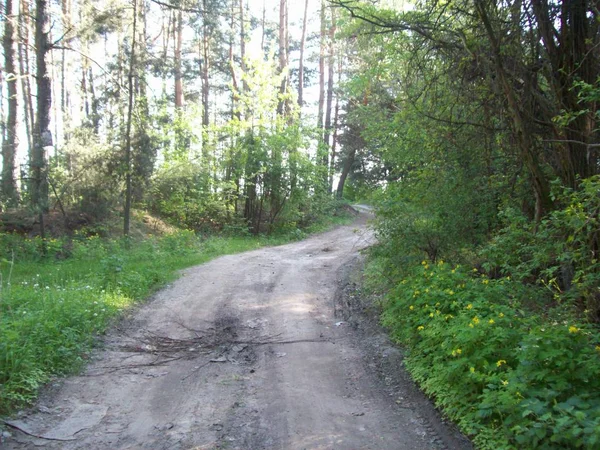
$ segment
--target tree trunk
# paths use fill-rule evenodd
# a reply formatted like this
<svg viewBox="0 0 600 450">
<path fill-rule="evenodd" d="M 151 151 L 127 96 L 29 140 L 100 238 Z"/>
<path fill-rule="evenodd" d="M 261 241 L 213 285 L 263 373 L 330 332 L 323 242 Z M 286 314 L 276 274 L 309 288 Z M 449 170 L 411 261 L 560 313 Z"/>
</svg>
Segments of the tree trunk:
<svg viewBox="0 0 600 450">
<path fill-rule="evenodd" d="M 17 186 L 15 176 L 15 158 L 18 144 L 17 137 L 17 74 L 15 64 L 15 56 L 14 43 L 15 32 L 14 25 L 16 17 L 13 13 L 13 0 L 6 0 L 5 9 L 5 26 L 3 42 L 5 61 L 4 69 L 6 74 L 8 101 L 6 123 L 4 129 L 4 133 L 2 147 L 2 157 L 3 161 L 2 170 L 2 193 L 6 201 L 9 206 L 15 206 L 18 202 L 18 197 Z"/>
<path fill-rule="evenodd" d="M 203 17 L 202 32 L 203 36 L 202 37 L 201 61 L 202 67 L 201 66 L 202 86 L 202 101 L 203 115 L 202 124 L 205 130 L 209 125 L 210 121 L 209 116 L 210 109 L 209 102 L 209 95 L 210 91 L 209 82 L 209 69 L 210 65 L 209 56 L 209 48 L 210 42 L 208 32 L 207 20 L 205 16 Z M 207 0 L 203 0 L 203 7 L 204 11 L 207 11 Z"/>
<path fill-rule="evenodd" d="M 52 97 L 51 84 L 47 69 L 46 58 L 49 48 L 48 36 L 50 23 L 48 11 L 49 5 L 47 0 L 36 0 L 36 20 L 35 35 L 36 57 L 37 114 L 34 132 L 34 144 L 32 152 L 32 191 L 31 195 L 33 207 L 39 212 L 41 217 L 48 209 L 48 190 L 47 167 L 47 157 L 46 152 L 48 148 L 52 147 L 52 134 L 49 127 Z"/>
<path fill-rule="evenodd" d="M 355 156 L 356 152 L 356 149 L 351 149 L 348 155 L 345 160 L 342 172 L 340 178 L 337 189 L 337 198 L 343 198 L 343 192 L 345 183 L 354 163 Z"/>
<path fill-rule="evenodd" d="M 307 20 L 308 12 L 309 0 L 305 0 L 305 4 L 303 17 L 302 28 L 302 32 L 300 44 L 299 69 L 298 99 L 298 103 L 301 109 L 303 105 L 304 81 L 304 60 L 305 46 L 306 36 Z"/>
<path fill-rule="evenodd" d="M 330 146 L 331 128 L 331 120 L 334 79 L 334 40 L 336 27 L 334 10 L 332 8 L 332 21 L 329 33 L 328 75 L 325 113 L 324 136 L 323 140 L 325 147 L 323 155 L 323 166 L 327 168 L 325 172 L 325 182 L 328 187 L 329 185 L 329 170 L 330 160 L 329 156 L 331 145 Z"/>
<path fill-rule="evenodd" d="M 505 69 L 499 42 L 493 28 L 485 5 L 483 0 L 477 0 L 475 3 L 477 12 L 483 24 L 492 48 L 495 73 L 498 78 L 507 101 L 509 113 L 513 123 L 513 128 L 521 153 L 521 157 L 530 174 L 533 188 L 535 203 L 535 220 L 539 222 L 544 214 L 552 208 L 552 201 L 550 195 L 550 185 L 540 165 L 536 149 L 536 145 L 531 128 L 531 124 L 528 124 L 521 109 L 517 94 L 509 80 Z"/>
<path fill-rule="evenodd" d="M 287 101 L 286 96 L 288 87 L 287 48 L 287 0 L 280 0 L 279 17 L 279 70 L 282 77 L 280 88 L 280 96 L 277 108 L 277 114 L 281 116 L 286 116 L 288 113 Z"/>
<path fill-rule="evenodd" d="M 339 105 L 339 98 L 337 95 L 334 110 L 333 131 L 333 135 L 331 147 L 331 157 L 329 169 L 329 175 L 328 192 L 331 194 L 333 191 L 333 178 L 335 170 L 335 162 L 337 155 L 338 132 L 340 103 Z M 341 83 L 342 65 L 342 60 L 341 53 L 338 57 L 338 87 Z"/>
<path fill-rule="evenodd" d="M 319 62 L 319 95 L 318 106 L 317 127 L 322 133 L 323 125 L 325 94 L 325 46 L 326 24 L 325 4 L 323 0 L 321 1 L 320 20 L 320 29 Z"/>
<path fill-rule="evenodd" d="M 235 26 L 235 5 L 232 1 L 231 6 L 229 45 L 229 62 L 232 81 L 231 104 L 230 116 L 232 120 L 234 117 L 241 118 L 239 112 L 236 108 L 239 98 L 239 87 L 237 79 L 236 69 L 234 55 L 234 46 Z"/>
<path fill-rule="evenodd" d="M 137 15 L 137 0 L 133 0 L 133 22 L 130 61 L 128 77 L 128 104 L 126 128 L 125 159 L 126 181 L 124 216 L 124 236 L 128 236 L 130 229 L 130 220 L 132 195 L 131 146 L 131 137 L 132 119 L 134 95 L 134 89 L 135 55 L 136 37 Z"/>
<path fill-rule="evenodd" d="M 242 74 L 242 93 L 247 93 L 248 89 L 247 81 L 245 77 L 246 67 L 246 60 L 245 62 L 246 54 L 246 49 L 245 42 L 246 36 L 245 25 L 244 4 L 244 0 L 239 0 L 240 27 L 240 67 Z"/>
<path fill-rule="evenodd" d="M 29 7 L 26 0 L 21 0 L 19 4 L 19 16 L 20 20 L 19 33 L 19 72 L 21 75 L 21 84 L 23 100 L 23 114 L 28 143 L 28 153 L 30 160 L 30 166 L 27 171 L 31 171 L 31 159 L 33 151 L 33 132 L 34 110 L 32 100 L 29 63 L 29 55 L 30 13 Z"/>
<path fill-rule="evenodd" d="M 181 57 L 183 37 L 183 17 L 181 9 L 177 10 L 176 26 L 174 31 L 176 35 L 174 41 L 175 41 L 174 60 L 175 96 L 175 108 L 179 109 L 183 107 L 184 103 L 182 72 L 182 64 Z"/>
<path fill-rule="evenodd" d="M 264 59 L 265 43 L 265 37 L 266 17 L 266 0 L 263 0 L 262 20 L 261 21 L 261 54 Z"/>
</svg>

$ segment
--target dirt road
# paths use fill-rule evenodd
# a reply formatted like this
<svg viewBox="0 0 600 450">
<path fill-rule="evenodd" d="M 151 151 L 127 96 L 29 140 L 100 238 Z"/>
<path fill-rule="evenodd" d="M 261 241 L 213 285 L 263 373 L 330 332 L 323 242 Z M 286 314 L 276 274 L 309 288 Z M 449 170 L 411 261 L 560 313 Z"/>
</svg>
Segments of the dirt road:
<svg viewBox="0 0 600 450">
<path fill-rule="evenodd" d="M 371 348 L 352 326 L 339 315 L 334 300 L 341 268 L 373 240 L 365 225 L 365 214 L 361 214 L 356 223 L 289 245 L 224 257 L 185 271 L 181 279 L 159 293 L 108 336 L 105 346 L 84 374 L 55 383 L 41 398 L 37 407 L 13 422 L 9 439 L 2 444 L 9 449 L 39 448 L 58 449 L 284 449 L 404 449 L 463 448 L 463 441 L 429 410 L 424 413 L 413 395 L 401 391 L 408 382 L 388 383 L 393 376 L 375 370 Z M 403 373 L 399 365 L 390 371 Z"/>
</svg>

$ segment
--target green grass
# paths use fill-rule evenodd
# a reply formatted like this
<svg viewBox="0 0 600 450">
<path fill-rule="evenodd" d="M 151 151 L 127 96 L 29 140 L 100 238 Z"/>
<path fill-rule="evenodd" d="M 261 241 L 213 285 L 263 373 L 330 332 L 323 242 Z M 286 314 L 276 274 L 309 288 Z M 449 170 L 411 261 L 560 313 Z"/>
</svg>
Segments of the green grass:
<svg viewBox="0 0 600 450">
<path fill-rule="evenodd" d="M 120 240 L 104 240 L 97 237 L 77 237 L 70 243 L 54 239 L 46 242 L 47 256 L 41 257 L 40 250 L 42 242 L 38 239 L 25 239 L 12 235 L 0 234 L 0 365 L 0 414 L 9 414 L 16 409 L 35 400 L 40 387 L 53 377 L 78 372 L 86 362 L 99 334 L 103 333 L 114 319 L 168 282 L 177 278 L 179 269 L 206 262 L 218 256 L 252 250 L 267 246 L 279 245 L 306 237 L 308 233 L 320 232 L 337 225 L 350 223 L 353 219 L 347 214 L 322 220 L 306 231 L 294 230 L 285 234 L 269 236 L 212 236 L 202 240 L 190 231 L 181 231 L 158 238 L 153 238 L 137 242 Z"/>
</svg>

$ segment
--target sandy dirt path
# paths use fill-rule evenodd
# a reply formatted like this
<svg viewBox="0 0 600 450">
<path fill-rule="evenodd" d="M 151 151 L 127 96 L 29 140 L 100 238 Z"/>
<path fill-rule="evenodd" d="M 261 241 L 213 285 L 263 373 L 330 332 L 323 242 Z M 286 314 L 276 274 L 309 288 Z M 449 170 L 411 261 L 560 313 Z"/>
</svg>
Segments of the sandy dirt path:
<svg viewBox="0 0 600 450">
<path fill-rule="evenodd" d="M 355 330 L 335 313 L 334 301 L 340 269 L 374 238 L 366 226 L 365 213 L 354 223 L 297 243 L 218 258 L 212 262 L 185 270 L 178 281 L 160 292 L 108 335 L 105 349 L 98 353 L 84 374 L 56 382 L 41 397 L 37 407 L 12 422 L 11 437 L 2 445 L 8 449 L 41 448 L 56 449 L 274 449 L 289 450 L 312 449 L 405 449 L 460 448 L 441 421 L 434 424 L 413 406 L 402 405 L 402 392 L 389 393 L 378 382 Z"/>
</svg>

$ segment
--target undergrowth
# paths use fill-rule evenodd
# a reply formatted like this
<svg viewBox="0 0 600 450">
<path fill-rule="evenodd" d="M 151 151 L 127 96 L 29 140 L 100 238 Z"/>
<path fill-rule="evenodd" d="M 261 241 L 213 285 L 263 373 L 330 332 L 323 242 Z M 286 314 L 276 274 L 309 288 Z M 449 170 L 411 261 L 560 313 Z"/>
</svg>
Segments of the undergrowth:
<svg viewBox="0 0 600 450">
<path fill-rule="evenodd" d="M 336 214 L 315 223 L 307 231 L 295 230 L 270 236 L 251 236 L 238 230 L 229 230 L 223 235 L 203 238 L 190 231 L 177 231 L 158 238 L 154 237 L 139 241 L 102 239 L 96 236 L 77 235 L 72 239 L 52 239 L 43 241 L 39 238 L 27 239 L 11 234 L 0 234 L 0 414 L 7 414 L 35 399 L 41 386 L 53 377 L 75 372 L 84 365 L 96 340 L 96 336 L 104 332 L 113 319 L 163 285 L 176 278 L 178 269 L 205 262 L 217 256 L 251 250 L 270 245 L 277 245 L 306 237 L 308 233 L 323 231 L 332 225 L 350 223 L 351 217 L 345 214 Z"/>
<path fill-rule="evenodd" d="M 536 312 L 531 303 L 547 296 L 542 287 L 524 285 L 509 278 L 489 279 L 477 270 L 455 267 L 443 262 L 432 264 L 424 261 L 422 265 L 406 272 L 403 280 L 387 293 L 384 305 L 383 321 L 397 341 L 407 347 L 406 367 L 413 377 L 436 402 L 474 441 L 478 448 L 489 449 L 557 448 L 600 448 L 600 333 L 595 325 L 577 317 L 571 308 L 548 301 L 552 310 L 542 309 Z"/>
</svg>

